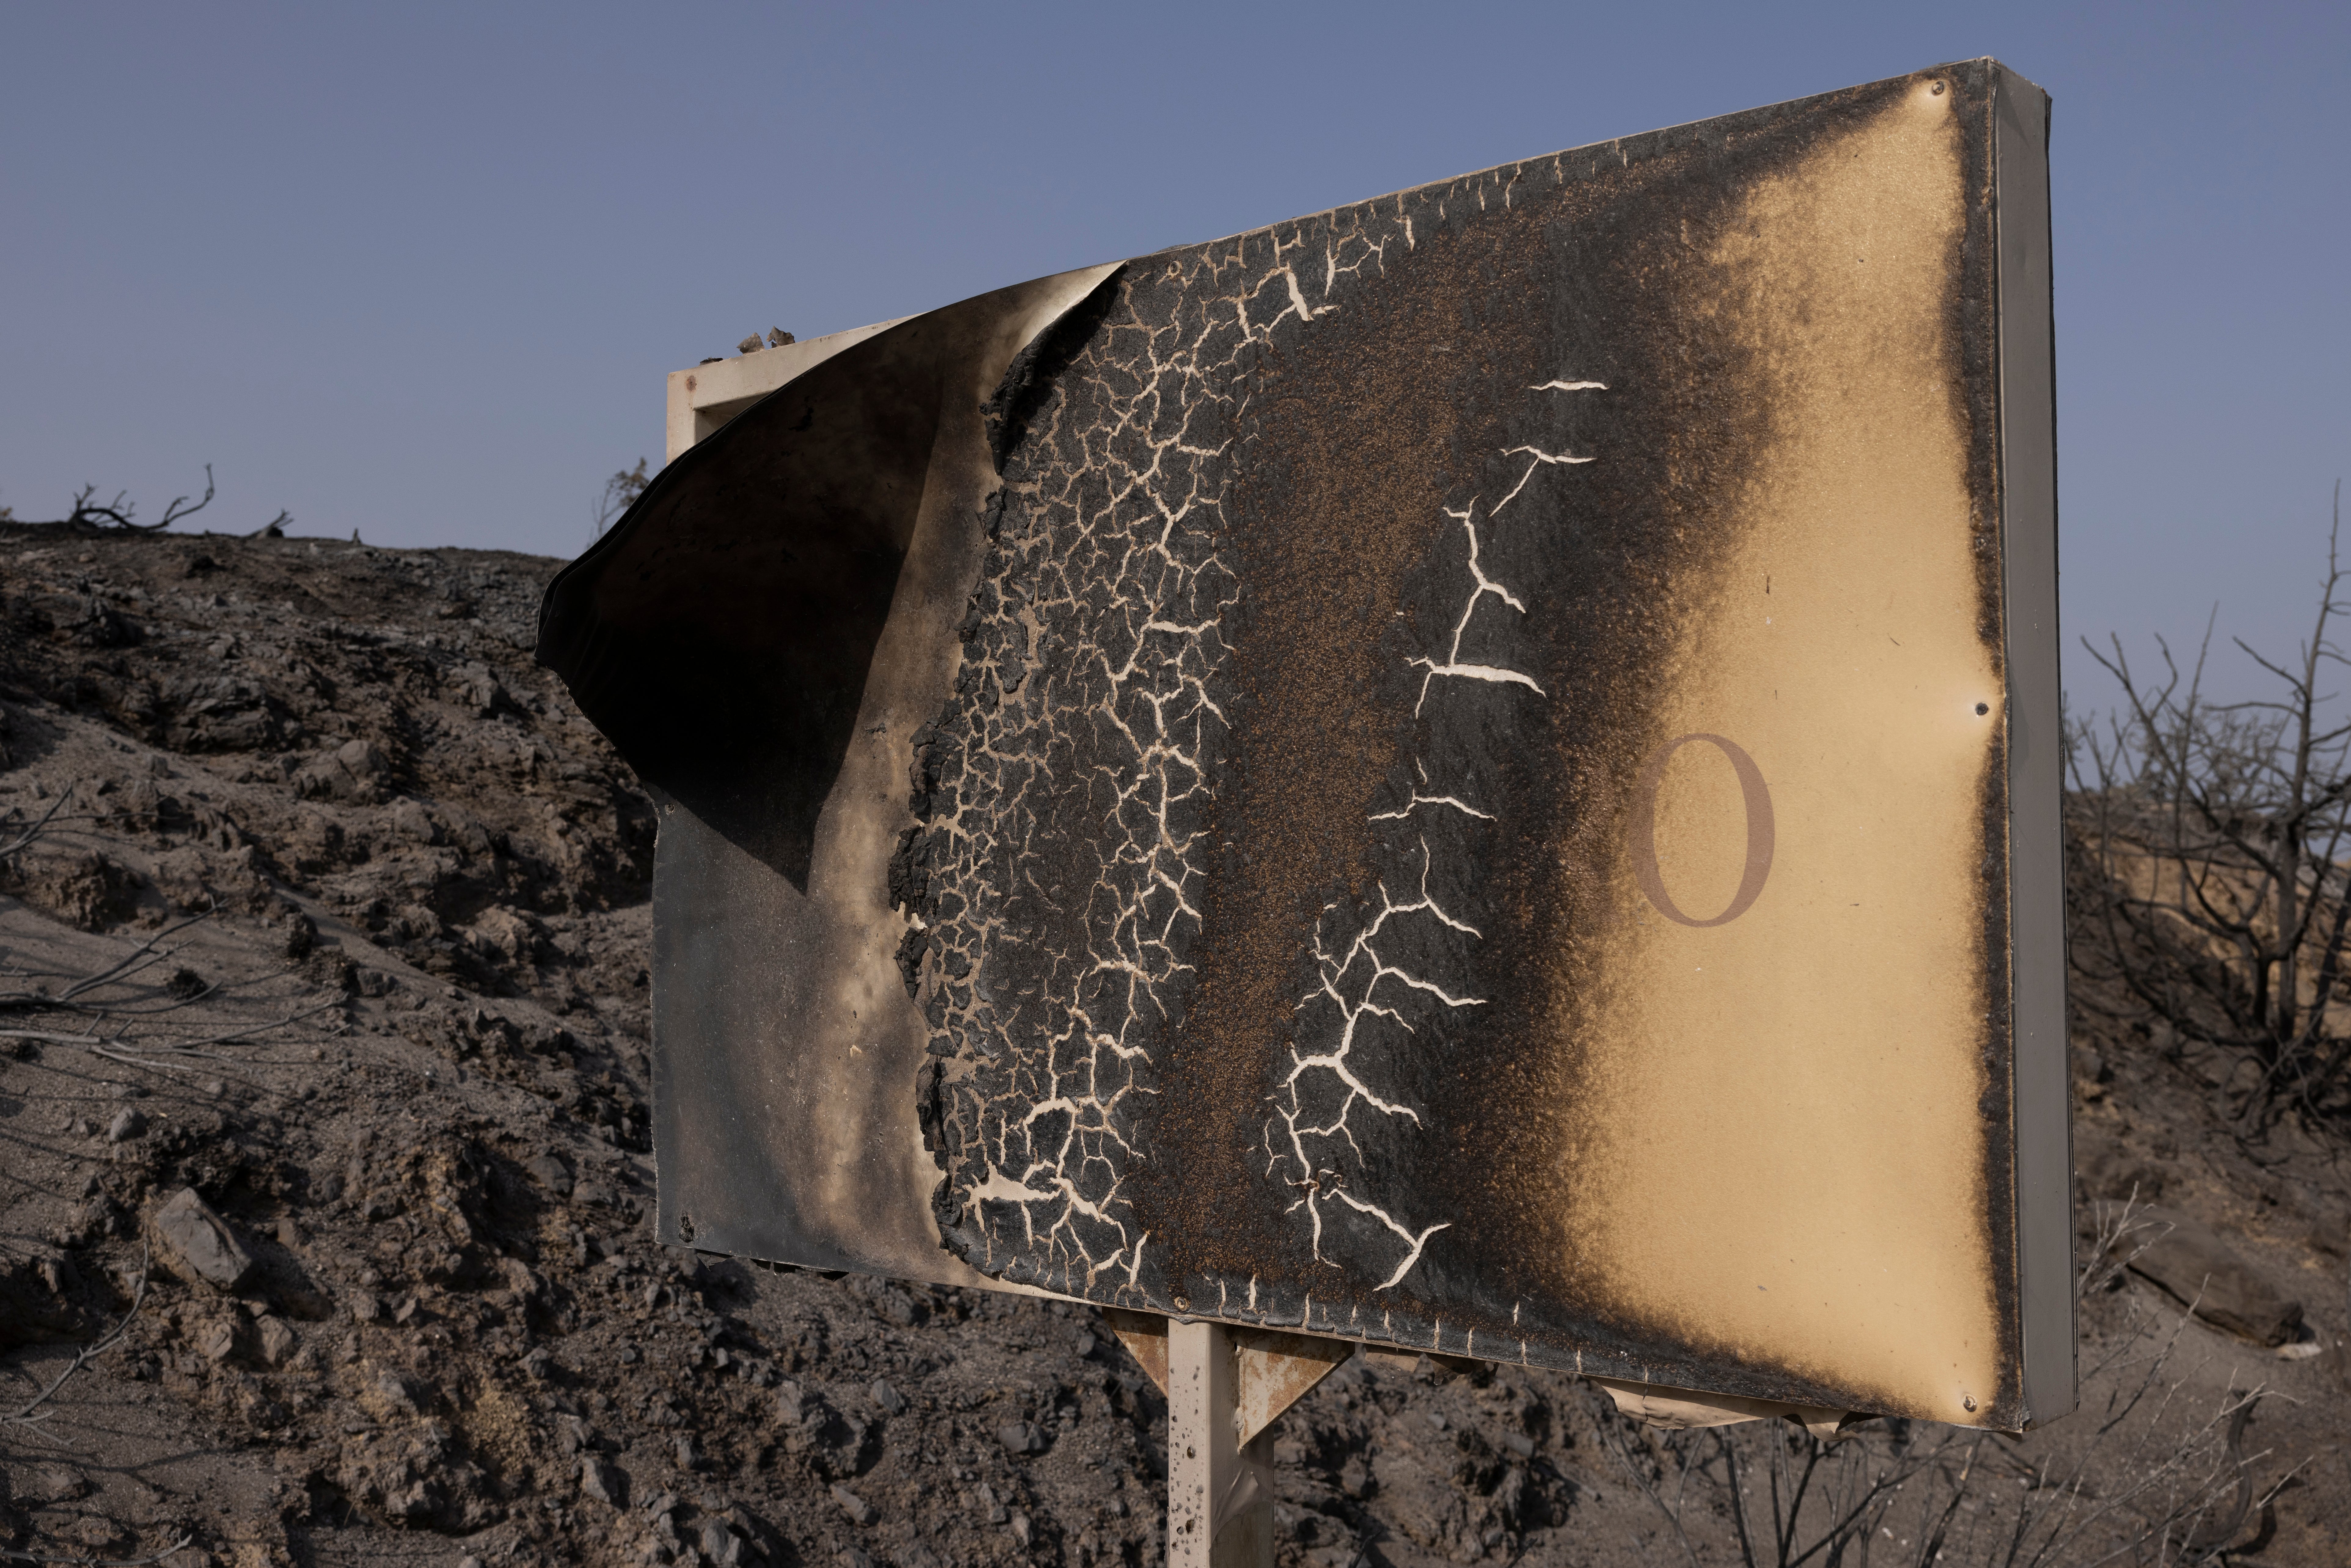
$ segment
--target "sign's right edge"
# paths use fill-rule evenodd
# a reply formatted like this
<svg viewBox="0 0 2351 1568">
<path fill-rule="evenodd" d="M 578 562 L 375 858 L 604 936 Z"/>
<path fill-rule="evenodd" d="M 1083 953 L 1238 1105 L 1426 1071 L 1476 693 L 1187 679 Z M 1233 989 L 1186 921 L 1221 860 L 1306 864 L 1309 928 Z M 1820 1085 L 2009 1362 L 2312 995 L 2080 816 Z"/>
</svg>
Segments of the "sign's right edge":
<svg viewBox="0 0 2351 1568">
<path fill-rule="evenodd" d="M 2007 673 L 2010 923 L 2017 1265 L 2024 1426 L 2043 1426 L 2075 1408 L 2077 1375 L 2063 824 L 2063 723 L 2058 622 L 2057 501 L 2047 93 L 2005 68 L 1995 65 L 1993 124 L 2000 409 L 1999 472 Z"/>
</svg>

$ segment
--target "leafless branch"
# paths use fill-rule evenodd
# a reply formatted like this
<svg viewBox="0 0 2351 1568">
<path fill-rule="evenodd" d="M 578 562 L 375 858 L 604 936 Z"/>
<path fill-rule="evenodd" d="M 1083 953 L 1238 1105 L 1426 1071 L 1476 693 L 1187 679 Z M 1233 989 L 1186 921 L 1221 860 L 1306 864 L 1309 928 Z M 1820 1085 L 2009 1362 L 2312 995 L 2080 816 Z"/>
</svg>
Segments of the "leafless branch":
<svg viewBox="0 0 2351 1568">
<path fill-rule="evenodd" d="M 59 794 L 41 816 L 27 826 L 13 840 L 0 847 L 0 859 L 5 859 L 20 852 L 37 841 L 70 798 L 70 791 Z"/>
<path fill-rule="evenodd" d="M 2174 1228 L 2169 1222 L 2148 1219 L 2137 1206 L 2138 1185 L 2134 1182 L 2129 1195 L 2118 1207 L 2101 1200 L 2093 1204 L 2094 1239 L 2077 1284 L 2077 1297 L 2087 1297 L 2105 1288 Z M 2122 1251 L 2123 1245 L 2137 1239 L 2127 1253 Z"/>
<path fill-rule="evenodd" d="M 1672 1531 L 1690 1564 L 1729 1560 L 1753 1568 L 1797 1568 L 1889 1558 L 1921 1568 L 2050 1568 L 2123 1562 L 2183 1565 L 2214 1560 L 2260 1519 L 2286 1476 L 2257 1490 L 2254 1473 L 2268 1456 L 2247 1450 L 2243 1437 L 2263 1390 L 2236 1391 L 2205 1409 L 2185 1403 L 2199 1369 L 2179 1367 L 2178 1354 L 2190 1314 L 2139 1320 L 2085 1376 L 2084 1406 L 2060 1447 L 2036 1457 L 2002 1435 L 1893 1420 L 1824 1440 L 1779 1422 L 1760 1422 L 1655 1437 L 1645 1453 L 1613 1408 L 1596 1412 L 1604 1447 Z M 2140 1228 L 2128 1203 L 2101 1224 L 2106 1250 L 2126 1248 Z M 1663 1485 L 1677 1465 L 1682 1490 Z M 1720 1535 L 1695 1529 L 1710 1516 Z"/>
<path fill-rule="evenodd" d="M 610 525 L 642 496 L 652 481 L 646 471 L 646 460 L 641 457 L 633 469 L 618 471 L 605 482 L 592 512 L 593 534 L 600 538 Z"/>
<path fill-rule="evenodd" d="M 57 1556 L 10 1549 L 0 1549 L 0 1560 L 50 1564 L 71 1564 L 78 1568 L 145 1568 L 163 1562 L 190 1545 L 194 1539 L 193 1533 L 187 1533 L 169 1546 L 149 1555 L 130 1559 L 100 1559 L 79 1555 Z"/>
<path fill-rule="evenodd" d="M 205 464 L 206 484 L 203 498 L 193 502 L 187 495 L 174 498 L 158 522 L 144 524 L 134 521 L 135 507 L 126 499 L 127 492 L 119 492 L 110 502 L 95 503 L 96 486 L 87 485 L 76 494 L 69 517 L 39 526 L 108 526 L 144 532 L 161 531 L 204 508 L 214 497 L 215 492 L 211 464 Z"/>
<path fill-rule="evenodd" d="M 150 1249 L 142 1245 L 141 1264 L 131 1305 L 112 1330 L 80 1351 L 64 1371 L 31 1400 L 15 1411 L 0 1415 L 0 1423 L 21 1427 L 35 1426 L 54 1413 L 42 1411 L 40 1407 L 52 1398 L 78 1371 L 124 1337 L 141 1305 L 148 1282 Z"/>
<path fill-rule="evenodd" d="M 138 1038 L 123 1033 L 107 1035 L 34 1030 L 0 1029 L 0 1039 L 22 1040 L 79 1049 L 128 1064 L 172 1071 L 189 1071 L 170 1061 L 154 1059 L 159 1055 L 234 1062 L 241 1060 L 204 1049 L 212 1046 L 234 1044 L 263 1033 L 289 1026 L 340 1006 L 339 1000 L 331 999 L 274 1019 L 235 1030 L 184 1040 Z"/>
<path fill-rule="evenodd" d="M 57 1009 L 89 1012 L 99 1010 L 95 1005 L 78 1001 L 100 987 L 120 982 L 175 955 L 177 948 L 159 948 L 159 945 L 178 933 L 212 917 L 218 910 L 215 903 L 204 910 L 161 929 L 114 964 L 80 978 L 56 994 L 42 990 L 0 993 L 0 1011 Z"/>
<path fill-rule="evenodd" d="M 2351 1020 L 2345 1016 L 2351 975 L 2351 727 L 2335 713 L 2337 695 L 2321 686 L 2325 667 L 2346 662 L 2335 624 L 2351 608 L 2351 570 L 2339 552 L 2339 486 L 2315 616 L 2292 661 L 2237 644 L 2283 689 L 2278 698 L 2215 705 L 2202 695 L 2214 627 L 2185 672 L 2159 639 L 2160 678 L 2142 682 L 2118 642 L 2087 650 L 2121 687 L 2122 705 L 2102 731 L 2078 727 L 2069 736 L 2069 818 L 2078 971 L 2092 982 L 2085 1003 L 2153 1017 L 2167 1047 L 2214 1051 L 2228 1063 L 2249 1069 L 2233 1113 L 2242 1135 L 2259 1134 L 2287 1109 L 2332 1116 L 2351 1084 Z"/>
<path fill-rule="evenodd" d="M 1667 1503 L 1631 1454 L 1625 1434 L 1633 1423 L 1611 1411 L 1600 1416 L 1600 1428 L 1604 1443 L 1635 1486 L 1663 1517 L 1692 1568 L 1698 1568 L 1699 1560 L 1683 1525 L 1680 1507 Z M 1687 1456 L 1677 1447 L 1671 1450 L 1682 1463 L 1683 1478 L 1686 1481 L 1689 1465 Z"/>
</svg>

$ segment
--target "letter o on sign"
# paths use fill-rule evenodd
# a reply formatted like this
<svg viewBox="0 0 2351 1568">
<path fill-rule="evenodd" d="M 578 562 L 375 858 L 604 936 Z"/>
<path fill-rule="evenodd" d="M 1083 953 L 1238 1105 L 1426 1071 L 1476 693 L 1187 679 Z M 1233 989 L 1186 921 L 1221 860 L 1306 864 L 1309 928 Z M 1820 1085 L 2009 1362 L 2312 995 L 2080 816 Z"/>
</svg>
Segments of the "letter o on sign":
<svg viewBox="0 0 2351 1568">
<path fill-rule="evenodd" d="M 1742 915 L 1757 901 L 1769 875 L 1774 850 L 1774 820 L 1769 790 L 1753 759 L 1735 743 L 1719 735 L 1691 732 L 1658 747 L 1643 764 L 1632 805 L 1628 846 L 1635 875 L 1642 893 L 1659 912 L 1678 924 L 1698 928 L 1723 925 Z M 1717 747 L 1730 763 L 1741 789 L 1746 823 L 1746 854 L 1741 880 L 1727 908 L 1710 918 L 1695 918 L 1677 908 L 1664 884 L 1656 849 L 1656 798 L 1666 767 L 1682 746 L 1699 741 Z"/>
</svg>

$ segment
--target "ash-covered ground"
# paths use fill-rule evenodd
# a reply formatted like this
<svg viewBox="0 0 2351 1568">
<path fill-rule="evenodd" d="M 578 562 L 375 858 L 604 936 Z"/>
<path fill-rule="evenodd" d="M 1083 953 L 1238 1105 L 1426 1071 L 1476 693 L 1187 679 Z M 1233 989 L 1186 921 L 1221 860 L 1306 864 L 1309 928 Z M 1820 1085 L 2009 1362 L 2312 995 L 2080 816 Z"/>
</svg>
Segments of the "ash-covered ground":
<svg viewBox="0 0 2351 1568">
<path fill-rule="evenodd" d="M 508 554 L 7 525 L 0 534 L 0 1537 L 12 1560 L 217 1563 L 1154 1563 L 1163 1560 L 1165 1405 L 1090 1308 L 696 1258 L 651 1242 L 646 951 L 653 812 L 631 775 L 531 657 L 538 596 L 559 562 Z M 1631 1425 L 1600 1392 L 1559 1374 L 1351 1362 L 1275 1428 L 1284 1563 L 1766 1562 L 1998 1562 L 2011 1538 L 2048 1544 L 2042 1559 L 2351 1561 L 2345 1376 L 2346 1186 L 2338 1140 L 2295 1125 L 2249 1149 L 2209 1112 L 2216 1063 L 2126 1027 L 2081 1039 L 2085 1410 L 2022 1441 L 1876 1421 L 1824 1445 L 1783 1424 L 1674 1436 Z M 2091 1234 L 2134 1189 L 2174 1232 L 2124 1227 L 2123 1254 L 2101 1264 Z M 2199 1315 L 2172 1292 L 2199 1270 Z M 1771 1505 L 1802 1500 L 1783 1542 Z"/>
</svg>

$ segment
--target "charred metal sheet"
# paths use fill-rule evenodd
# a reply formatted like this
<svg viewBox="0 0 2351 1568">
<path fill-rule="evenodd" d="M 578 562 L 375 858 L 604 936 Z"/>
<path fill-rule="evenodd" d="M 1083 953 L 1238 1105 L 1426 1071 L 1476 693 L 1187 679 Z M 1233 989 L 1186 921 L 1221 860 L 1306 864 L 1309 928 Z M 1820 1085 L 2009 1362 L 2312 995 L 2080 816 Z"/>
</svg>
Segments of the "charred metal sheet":
<svg viewBox="0 0 2351 1568">
<path fill-rule="evenodd" d="M 986 410 L 1040 334 L 1101 287 L 1115 269 L 1102 267 L 1003 290 L 903 323 L 816 367 L 736 418 L 662 472 L 621 522 L 549 587 L 539 653 L 661 799 L 654 917 L 654 1112 L 662 1234 L 715 1250 L 949 1282 L 986 1282 L 940 1247 L 926 1207 L 938 1174 L 925 1148 L 913 1092 L 927 1034 L 904 996 L 896 957 L 906 923 L 889 907 L 884 871 L 904 822 L 912 734 L 949 698 L 957 668 L 955 636 L 985 540 L 972 521 L 995 482 Z"/>
<path fill-rule="evenodd" d="M 2063 1184 L 2046 1176 L 2064 1133 L 2060 917 L 2040 863 L 2055 797 L 2037 730 L 2055 679 L 2053 503 L 2042 499 L 2047 410 L 2045 98 L 1983 60 L 1531 162 L 935 311 L 843 350 L 686 454 L 549 593 L 545 654 L 668 803 L 657 870 L 656 1044 L 664 1232 L 790 1260 L 1040 1288 L 1125 1308 L 1550 1365 L 1734 1400 L 2016 1427 L 2071 1405 Z"/>
</svg>

